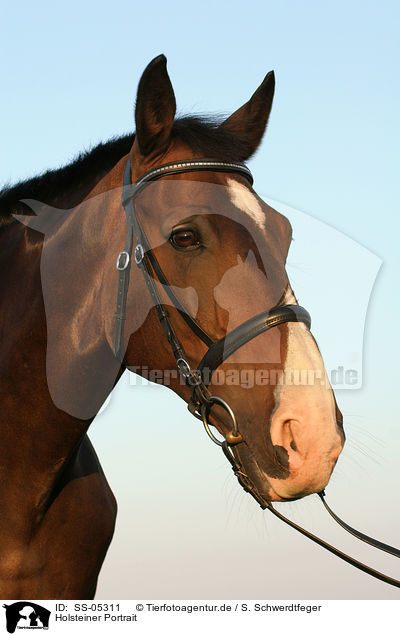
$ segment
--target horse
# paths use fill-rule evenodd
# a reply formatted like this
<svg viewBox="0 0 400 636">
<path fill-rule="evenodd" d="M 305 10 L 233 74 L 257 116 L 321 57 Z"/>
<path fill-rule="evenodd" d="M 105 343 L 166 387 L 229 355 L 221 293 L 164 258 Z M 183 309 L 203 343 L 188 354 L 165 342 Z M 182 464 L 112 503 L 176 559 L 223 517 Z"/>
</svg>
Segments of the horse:
<svg viewBox="0 0 400 636">
<path fill-rule="evenodd" d="M 161 369 L 163 381 L 184 400 L 228 458 L 240 484 L 265 508 L 324 491 L 345 442 L 343 419 L 328 380 L 318 347 L 310 331 L 310 316 L 298 304 L 284 269 L 292 235 L 289 221 L 261 200 L 252 188 L 252 176 L 245 164 L 261 144 L 272 106 L 275 80 L 270 71 L 248 101 L 225 120 L 195 116 L 176 117 L 176 101 L 163 54 L 148 64 L 139 82 L 135 111 L 135 133 L 98 145 L 65 167 L 9 187 L 0 194 L 1 324 L 0 383 L 2 442 L 0 453 L 2 506 L 0 526 L 0 596 L 5 599 L 46 599 L 93 598 L 98 576 L 113 534 L 118 506 L 86 431 L 125 369 Z M 305 370 L 314 380 L 305 384 L 286 380 L 294 369 Z M 251 372 L 257 380 L 250 390 L 242 385 Z"/>
</svg>

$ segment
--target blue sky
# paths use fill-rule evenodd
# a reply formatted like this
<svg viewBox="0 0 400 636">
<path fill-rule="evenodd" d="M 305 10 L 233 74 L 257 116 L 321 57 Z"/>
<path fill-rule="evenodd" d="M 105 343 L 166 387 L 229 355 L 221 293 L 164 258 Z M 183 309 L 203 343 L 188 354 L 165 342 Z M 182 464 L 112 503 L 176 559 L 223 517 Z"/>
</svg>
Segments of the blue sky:
<svg viewBox="0 0 400 636">
<path fill-rule="evenodd" d="M 67 4 L 45 2 L 8 4 L 2 11 L 1 65 L 0 185 L 64 164 L 80 151 L 110 137 L 133 130 L 133 107 L 138 80 L 146 64 L 159 53 L 165 53 L 180 112 L 231 112 L 246 101 L 270 69 L 276 72 L 276 96 L 265 141 L 250 165 L 258 192 L 329 223 L 379 256 L 383 263 L 370 303 L 364 343 L 364 388 L 354 392 L 339 392 L 338 399 L 349 420 L 349 443 L 330 490 L 336 490 L 336 506 L 355 523 L 389 540 L 399 519 L 393 494 L 398 480 L 397 460 L 400 441 L 397 412 L 399 343 L 397 338 L 399 250 L 399 190 L 398 167 L 400 92 L 398 77 L 400 5 L 396 1 L 274 2 L 201 2 L 139 3 L 116 0 L 112 3 L 71 1 Z M 190 482 L 200 501 L 199 524 L 209 510 L 219 529 L 211 543 L 214 550 L 226 530 L 244 540 L 251 520 L 254 545 L 268 545 L 268 532 L 291 559 L 299 558 L 308 572 L 310 561 L 334 573 L 322 593 L 340 598 L 339 587 L 344 597 L 352 598 L 355 590 L 366 598 L 397 598 L 392 590 L 351 573 L 312 547 L 303 548 L 303 542 L 263 521 L 231 481 L 220 458 L 196 437 L 200 463 L 207 461 L 217 483 L 221 476 L 225 491 L 200 472 Z M 146 502 L 159 496 L 173 500 L 173 493 L 149 486 L 151 495 L 133 493 L 116 465 L 136 457 L 138 475 L 143 476 L 142 456 L 128 454 L 109 439 L 117 417 L 123 434 L 135 445 L 133 426 L 124 419 L 148 407 L 138 394 L 135 408 L 131 386 L 110 413 L 106 410 L 94 427 L 94 440 L 121 503 L 121 525 L 99 588 L 103 595 L 111 596 L 114 568 L 122 568 L 129 540 L 127 507 L 135 505 L 139 510 L 138 550 L 150 558 L 152 545 L 145 546 L 146 528 L 162 523 Z M 173 523 L 171 527 L 171 548 L 177 572 L 182 571 L 191 547 L 184 508 L 189 503 L 175 492 L 175 505 L 162 511 L 181 520 L 188 553 L 173 553 Z M 153 588 L 146 562 L 132 555 L 144 587 L 129 587 L 128 574 L 121 575 L 132 595 L 143 589 L 149 597 L 152 589 L 166 597 L 169 560 L 161 567 L 164 584 Z M 245 584 L 231 593 L 261 595 L 268 588 L 254 555 L 255 576 L 242 562 Z M 151 427 L 163 427 L 158 419 L 171 405 L 183 419 L 182 406 L 159 390 L 146 388 L 164 408 L 151 414 Z M 304 571 L 288 568 L 287 576 L 293 577 L 288 593 L 294 596 L 301 581 L 312 597 L 321 588 L 313 574 L 304 585 Z M 334 333 L 337 313 L 346 311 L 332 296 L 325 318 Z M 303 514 L 293 506 L 290 511 L 305 523 L 314 515 L 312 504 L 304 502 Z M 240 511 L 229 514 L 221 504 L 227 492 Z M 212 593 L 224 597 L 222 566 Z M 379 523 L 370 516 L 370 497 L 379 508 Z M 147 451 L 152 439 L 139 437 Z M 284 578 L 277 588 L 283 594 L 286 588 Z M 182 593 L 178 575 L 174 590 Z M 115 462 L 106 454 L 112 445 Z M 204 587 L 188 587 L 199 595 Z M 318 288 L 314 289 L 314 303 L 318 304 Z M 203 533 L 212 535 L 211 524 Z"/>
</svg>

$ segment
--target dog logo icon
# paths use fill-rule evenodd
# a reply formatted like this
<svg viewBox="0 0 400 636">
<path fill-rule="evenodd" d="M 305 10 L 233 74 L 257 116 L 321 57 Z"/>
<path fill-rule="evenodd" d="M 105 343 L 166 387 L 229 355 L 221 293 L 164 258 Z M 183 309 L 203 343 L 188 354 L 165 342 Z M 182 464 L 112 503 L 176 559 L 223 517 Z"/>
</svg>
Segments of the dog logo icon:
<svg viewBox="0 0 400 636">
<path fill-rule="evenodd" d="M 49 619 L 51 612 L 47 609 L 35 603 L 28 601 L 21 601 L 9 605 L 5 604 L 3 606 L 6 611 L 6 623 L 7 631 L 12 634 L 17 629 L 48 629 Z"/>
</svg>

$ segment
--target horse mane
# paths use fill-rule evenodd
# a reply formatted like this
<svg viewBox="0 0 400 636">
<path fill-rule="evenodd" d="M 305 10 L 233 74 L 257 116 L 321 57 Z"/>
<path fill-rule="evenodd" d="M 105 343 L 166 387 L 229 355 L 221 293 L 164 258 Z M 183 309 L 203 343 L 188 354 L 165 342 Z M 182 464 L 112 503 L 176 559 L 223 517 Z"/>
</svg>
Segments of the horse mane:
<svg viewBox="0 0 400 636">
<path fill-rule="evenodd" d="M 4 188 L 0 193 L 0 228 L 14 221 L 13 214 L 32 214 L 32 210 L 20 201 L 26 198 L 40 201 L 56 207 L 72 207 L 78 204 L 90 191 L 102 177 L 116 165 L 120 158 L 129 153 L 134 139 L 134 135 L 127 135 L 122 137 L 112 139 L 78 155 L 70 164 L 54 170 L 49 170 L 35 177 Z"/>
<path fill-rule="evenodd" d="M 121 158 L 129 153 L 135 138 L 135 134 L 128 134 L 99 144 L 93 148 L 81 153 L 70 164 L 54 170 L 49 170 L 35 177 L 4 188 L 0 193 L 0 228 L 14 221 L 13 214 L 32 214 L 31 210 L 20 201 L 24 199 L 34 199 L 56 207 L 72 207 L 78 204 L 115 165 Z M 172 131 L 172 138 L 178 138 L 191 147 L 193 151 L 207 157 L 228 161 L 236 160 L 245 153 L 246 145 L 237 135 L 220 127 L 220 118 L 194 115 L 181 117 L 175 120 Z"/>
</svg>

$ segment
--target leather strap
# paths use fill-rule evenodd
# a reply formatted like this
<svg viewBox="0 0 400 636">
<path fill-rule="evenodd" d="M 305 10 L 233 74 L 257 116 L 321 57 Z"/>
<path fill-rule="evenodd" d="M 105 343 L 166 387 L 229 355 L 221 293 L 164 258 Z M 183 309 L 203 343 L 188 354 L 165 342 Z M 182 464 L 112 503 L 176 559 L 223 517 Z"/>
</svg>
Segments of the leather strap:
<svg viewBox="0 0 400 636">
<path fill-rule="evenodd" d="M 210 375 L 220 364 L 241 347 L 259 335 L 279 325 L 289 322 L 303 322 L 309 329 L 311 326 L 311 318 L 309 314 L 303 307 L 296 305 L 285 305 L 261 313 L 238 326 L 226 336 L 211 346 L 201 361 L 198 368 L 200 372 L 208 369 Z"/>
<path fill-rule="evenodd" d="M 169 162 L 147 172 L 143 175 L 132 185 L 129 177 L 129 182 L 125 184 L 125 173 L 124 176 L 124 191 L 122 197 L 122 203 L 124 207 L 129 199 L 136 196 L 142 189 L 144 185 L 151 181 L 154 181 L 166 175 L 174 175 L 192 172 L 206 171 L 217 172 L 232 172 L 242 174 L 249 182 L 251 186 L 253 183 L 253 178 L 251 173 L 245 164 L 238 162 L 226 162 L 220 161 L 213 159 L 206 158 L 199 160 L 194 160 L 190 159 L 174 162 Z M 128 159 L 127 163 L 130 172 L 130 160 Z"/>
<path fill-rule="evenodd" d="M 117 263 L 117 268 L 119 272 L 118 279 L 117 297 L 115 317 L 114 352 L 118 360 L 122 361 L 124 356 L 123 345 L 123 340 L 124 326 L 126 318 L 126 307 L 130 276 L 133 239 L 133 229 L 131 219 L 127 216 L 127 237 L 124 249 L 118 256 Z"/>
<path fill-rule="evenodd" d="M 400 550 L 389 545 L 379 541 L 353 528 L 345 522 L 338 517 L 328 505 L 325 499 L 325 493 L 326 492 L 322 491 L 318 494 L 325 508 L 329 513 L 334 520 L 343 528 L 351 534 L 357 538 L 371 546 L 386 552 L 396 557 L 400 558 Z"/>
<path fill-rule="evenodd" d="M 351 565 L 375 578 L 400 589 L 400 581 L 384 574 L 366 565 L 352 557 L 344 553 L 338 549 L 287 518 L 274 508 L 270 502 L 267 506 L 268 510 L 282 521 L 316 543 L 332 553 L 339 558 L 345 561 Z M 372 542 L 371 545 L 375 545 Z"/>
<path fill-rule="evenodd" d="M 169 284 L 153 251 L 150 249 L 145 252 L 145 256 L 147 256 L 153 268 L 155 275 L 163 286 L 165 291 L 170 299 L 172 304 L 178 311 L 181 316 L 194 333 L 198 337 L 210 348 L 214 343 L 214 340 L 209 336 L 195 319 L 190 315 L 176 295 Z"/>
</svg>

